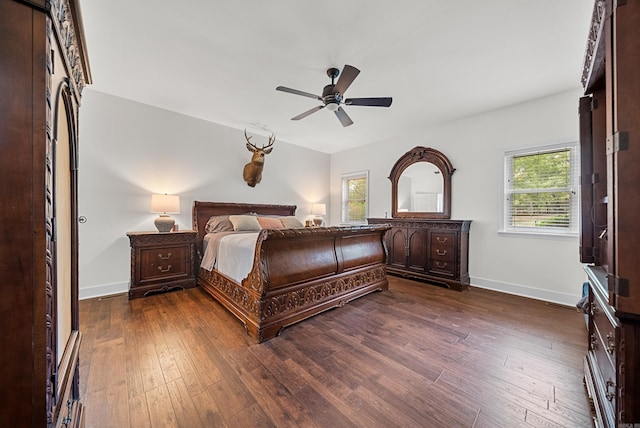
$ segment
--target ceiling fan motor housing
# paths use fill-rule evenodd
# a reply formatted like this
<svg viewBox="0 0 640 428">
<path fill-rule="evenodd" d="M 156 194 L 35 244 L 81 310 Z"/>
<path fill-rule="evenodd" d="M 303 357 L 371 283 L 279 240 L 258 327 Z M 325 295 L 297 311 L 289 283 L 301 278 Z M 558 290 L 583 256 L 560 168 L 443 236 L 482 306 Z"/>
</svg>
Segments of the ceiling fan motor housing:
<svg viewBox="0 0 640 428">
<path fill-rule="evenodd" d="M 325 105 L 331 103 L 333 103 L 340 104 L 342 100 L 342 95 L 338 93 L 333 93 L 335 85 L 333 84 L 329 84 L 324 87 L 322 95 L 322 101 L 323 101 Z"/>
</svg>

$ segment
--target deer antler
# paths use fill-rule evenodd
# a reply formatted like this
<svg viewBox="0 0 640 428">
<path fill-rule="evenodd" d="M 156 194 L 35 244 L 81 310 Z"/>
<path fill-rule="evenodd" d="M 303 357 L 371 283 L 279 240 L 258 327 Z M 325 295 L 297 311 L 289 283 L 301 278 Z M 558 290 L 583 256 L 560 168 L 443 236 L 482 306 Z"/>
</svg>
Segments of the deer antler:
<svg viewBox="0 0 640 428">
<path fill-rule="evenodd" d="M 268 142 L 268 144 L 267 145 L 262 147 L 262 149 L 265 149 L 270 147 L 273 146 L 273 145 L 275 141 L 275 134 L 273 134 L 269 137 Z"/>
<path fill-rule="evenodd" d="M 253 137 L 248 136 L 245 128 L 244 132 L 245 138 L 247 142 L 247 145 L 249 145 L 255 149 L 258 150 L 257 146 L 253 145 L 250 141 L 250 139 Z"/>
<path fill-rule="evenodd" d="M 264 150 L 269 148 L 274 145 L 275 139 L 276 138 L 275 134 L 273 134 L 269 137 L 267 146 L 264 145 L 260 148 L 250 142 L 250 139 L 253 137 L 248 136 L 245 128 L 244 132 L 245 138 L 247 142 L 247 144 L 256 150 Z"/>
</svg>

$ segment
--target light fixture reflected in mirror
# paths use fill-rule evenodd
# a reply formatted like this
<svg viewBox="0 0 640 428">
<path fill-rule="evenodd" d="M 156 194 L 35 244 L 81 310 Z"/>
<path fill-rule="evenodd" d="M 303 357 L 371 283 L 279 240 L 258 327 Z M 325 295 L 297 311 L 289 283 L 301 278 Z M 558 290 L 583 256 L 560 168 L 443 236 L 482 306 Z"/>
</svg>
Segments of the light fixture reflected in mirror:
<svg viewBox="0 0 640 428">
<path fill-rule="evenodd" d="M 175 220 L 168 214 L 180 214 L 180 209 L 179 196 L 175 195 L 161 194 L 153 194 L 151 198 L 151 212 L 160 214 L 155 220 L 154 223 L 159 232 L 163 233 L 170 232 L 174 226 Z"/>
</svg>

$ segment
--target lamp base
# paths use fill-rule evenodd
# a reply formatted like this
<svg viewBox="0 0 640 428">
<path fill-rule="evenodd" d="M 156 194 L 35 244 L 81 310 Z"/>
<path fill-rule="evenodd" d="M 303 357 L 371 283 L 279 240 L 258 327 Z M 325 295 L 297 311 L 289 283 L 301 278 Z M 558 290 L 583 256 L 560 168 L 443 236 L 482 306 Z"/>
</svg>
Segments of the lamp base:
<svg viewBox="0 0 640 428">
<path fill-rule="evenodd" d="M 155 219 L 154 223 L 159 232 L 163 233 L 170 232 L 175 224 L 175 220 L 167 214 L 161 214 Z"/>
</svg>

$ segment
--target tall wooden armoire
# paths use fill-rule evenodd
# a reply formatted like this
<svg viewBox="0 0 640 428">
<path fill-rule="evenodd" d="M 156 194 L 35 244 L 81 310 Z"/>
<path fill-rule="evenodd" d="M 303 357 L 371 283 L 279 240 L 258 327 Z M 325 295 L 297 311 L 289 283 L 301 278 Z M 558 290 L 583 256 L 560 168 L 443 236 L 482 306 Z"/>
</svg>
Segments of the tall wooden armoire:
<svg viewBox="0 0 640 428">
<path fill-rule="evenodd" d="M 77 221 L 78 114 L 81 92 L 90 79 L 79 7 L 76 0 L 1 0 L 0 5 L 0 343 L 0 427 L 18 427 L 83 426 L 83 409 L 79 401 L 78 360 L 81 337 L 78 320 L 78 234 Z"/>
<path fill-rule="evenodd" d="M 585 360 L 585 381 L 593 406 L 595 425 L 601 427 L 640 427 L 640 130 L 640 0 L 596 0 L 594 9 L 582 78 L 585 94 L 579 103 L 580 121 L 582 216 L 581 244 L 580 253 L 589 278 L 588 351 Z"/>
</svg>

